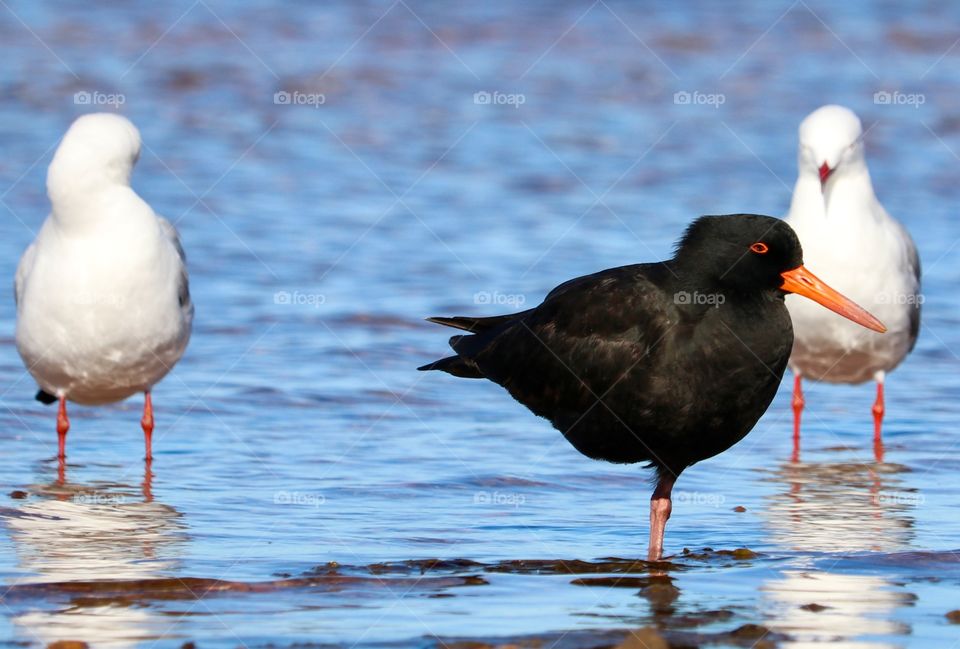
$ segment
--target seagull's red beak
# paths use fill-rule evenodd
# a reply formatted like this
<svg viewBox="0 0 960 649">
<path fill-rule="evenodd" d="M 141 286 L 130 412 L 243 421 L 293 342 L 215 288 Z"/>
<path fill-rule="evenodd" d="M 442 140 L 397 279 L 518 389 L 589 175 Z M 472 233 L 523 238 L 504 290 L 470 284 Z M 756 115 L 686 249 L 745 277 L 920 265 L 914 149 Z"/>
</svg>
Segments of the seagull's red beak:
<svg viewBox="0 0 960 649">
<path fill-rule="evenodd" d="M 833 171 L 825 161 L 819 168 L 819 173 L 821 184 L 821 188 L 823 188 Z"/>
<path fill-rule="evenodd" d="M 780 288 L 784 291 L 804 296 L 816 302 L 842 316 L 867 328 L 880 333 L 886 332 L 885 325 L 868 312 L 826 284 L 802 265 L 794 269 L 782 273 L 783 283 Z"/>
</svg>

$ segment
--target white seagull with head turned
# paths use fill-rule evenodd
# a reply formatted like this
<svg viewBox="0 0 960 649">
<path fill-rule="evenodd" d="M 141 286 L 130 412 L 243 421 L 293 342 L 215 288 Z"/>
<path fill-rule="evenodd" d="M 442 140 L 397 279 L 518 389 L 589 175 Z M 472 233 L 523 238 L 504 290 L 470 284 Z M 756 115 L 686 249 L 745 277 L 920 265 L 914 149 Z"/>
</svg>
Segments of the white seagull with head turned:
<svg viewBox="0 0 960 649">
<path fill-rule="evenodd" d="M 67 131 L 48 170 L 47 188 L 52 208 L 34 242 L 24 251 L 14 280 L 17 309 L 16 346 L 27 368 L 41 388 L 36 398 L 48 404 L 58 400 L 58 457 L 63 460 L 68 423 L 66 401 L 92 405 L 120 401 L 138 392 L 146 393 L 142 420 L 148 460 L 151 456 L 151 438 L 154 425 L 150 391 L 183 355 L 190 336 L 193 314 L 184 255 L 174 226 L 156 214 L 130 187 L 130 176 L 141 150 L 140 133 L 130 121 L 118 115 L 102 113 L 80 116 Z"/>
<path fill-rule="evenodd" d="M 884 411 L 883 386 L 886 372 L 895 368 L 913 348 L 918 334 L 920 318 L 920 264 L 916 248 L 907 230 L 887 213 L 876 197 L 865 160 L 862 127 L 857 115 L 845 107 L 827 104 L 807 116 L 800 125 L 799 172 L 787 220 L 801 240 L 805 262 L 840 291 L 875 314 L 888 327 L 885 335 L 873 332 L 791 296 L 785 299 L 793 320 L 795 339 L 790 365 L 794 373 L 795 444 L 799 437 L 800 414 L 804 404 L 801 387 L 801 377 L 835 383 L 860 383 L 874 378 L 877 383 L 877 396 L 873 408 L 877 456 L 881 459 L 880 429 Z"/>
</svg>

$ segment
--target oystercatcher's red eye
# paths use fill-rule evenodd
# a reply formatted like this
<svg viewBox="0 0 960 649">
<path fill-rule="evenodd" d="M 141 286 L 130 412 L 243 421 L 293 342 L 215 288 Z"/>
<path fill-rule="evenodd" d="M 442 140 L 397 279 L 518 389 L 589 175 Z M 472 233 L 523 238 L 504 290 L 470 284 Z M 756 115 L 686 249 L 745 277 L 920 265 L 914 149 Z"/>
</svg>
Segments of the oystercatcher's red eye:
<svg viewBox="0 0 960 649">
<path fill-rule="evenodd" d="M 756 242 L 750 246 L 750 250 L 755 253 L 760 254 L 765 254 L 769 251 L 769 247 L 765 243 L 761 242 Z"/>
</svg>

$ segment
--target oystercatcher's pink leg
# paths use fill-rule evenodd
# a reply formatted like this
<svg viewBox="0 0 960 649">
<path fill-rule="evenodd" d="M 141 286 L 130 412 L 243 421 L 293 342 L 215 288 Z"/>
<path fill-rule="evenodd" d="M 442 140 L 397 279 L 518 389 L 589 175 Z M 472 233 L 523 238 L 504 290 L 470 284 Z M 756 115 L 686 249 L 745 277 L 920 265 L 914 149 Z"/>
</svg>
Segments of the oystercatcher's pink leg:
<svg viewBox="0 0 960 649">
<path fill-rule="evenodd" d="M 799 461 L 800 443 L 800 429 L 801 415 L 805 402 L 803 396 L 801 382 L 802 384 L 802 376 L 796 372 L 794 383 L 792 406 L 794 414 L 793 451 L 792 461 L 796 462 Z"/>
<path fill-rule="evenodd" d="M 57 419 L 58 447 L 58 459 L 65 459 L 65 447 L 66 435 L 69 429 L 70 424 L 66 408 L 66 400 L 65 396 L 59 396 L 59 405 Z"/>
<path fill-rule="evenodd" d="M 154 427 L 154 420 L 152 408 L 151 393 L 146 390 L 145 395 L 144 407 L 141 424 L 144 434 L 146 454 L 145 459 L 149 461 L 152 459 L 152 435 Z"/>
<path fill-rule="evenodd" d="M 885 372 L 878 372 L 876 376 L 877 386 L 877 395 L 872 410 L 874 421 L 874 447 L 875 457 L 878 462 L 882 462 L 884 453 L 882 437 L 882 421 L 885 413 L 884 390 L 884 386 Z"/>
<path fill-rule="evenodd" d="M 664 534 L 667 521 L 670 517 L 672 509 L 671 491 L 677 477 L 670 475 L 660 477 L 651 499 L 650 510 L 650 533 L 648 555 L 648 561 L 659 561 L 662 555 Z"/>
</svg>

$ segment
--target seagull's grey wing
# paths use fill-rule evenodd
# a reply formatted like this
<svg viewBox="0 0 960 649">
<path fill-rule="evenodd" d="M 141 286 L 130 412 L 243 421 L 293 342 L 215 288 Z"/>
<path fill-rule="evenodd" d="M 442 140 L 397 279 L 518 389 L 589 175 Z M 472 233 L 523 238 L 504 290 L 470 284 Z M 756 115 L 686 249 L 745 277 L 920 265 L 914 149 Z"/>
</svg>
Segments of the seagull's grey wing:
<svg viewBox="0 0 960 649">
<path fill-rule="evenodd" d="M 191 321 L 194 313 L 194 307 L 191 299 L 189 287 L 189 277 L 186 260 L 186 255 L 181 243 L 177 230 L 167 219 L 157 216 L 161 229 L 174 247 L 178 254 L 180 261 L 180 271 L 178 289 L 178 293 L 180 306 L 186 318 Z"/>
<path fill-rule="evenodd" d="M 21 257 L 16 273 L 14 283 L 14 292 L 15 304 L 19 305 L 23 289 L 26 276 L 32 268 L 36 252 L 36 243 L 34 242 L 27 248 Z"/>
<path fill-rule="evenodd" d="M 906 244 L 907 262 L 909 268 L 912 272 L 916 280 L 916 291 L 915 298 L 913 302 L 913 308 L 910 313 L 910 347 L 908 351 L 912 351 L 915 345 L 919 334 L 921 310 L 921 264 L 917 248 L 913 240 L 905 228 L 900 225 L 904 240 Z"/>
</svg>

